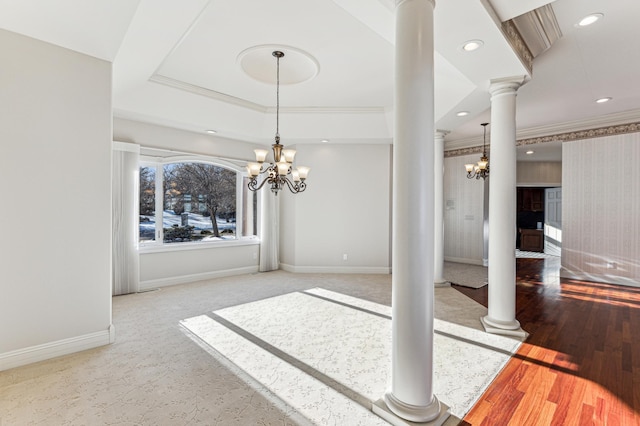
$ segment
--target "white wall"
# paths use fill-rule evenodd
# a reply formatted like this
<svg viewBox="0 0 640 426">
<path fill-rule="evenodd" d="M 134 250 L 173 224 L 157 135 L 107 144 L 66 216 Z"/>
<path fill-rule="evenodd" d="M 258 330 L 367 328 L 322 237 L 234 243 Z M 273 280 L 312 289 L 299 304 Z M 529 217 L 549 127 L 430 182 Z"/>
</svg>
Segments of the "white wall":
<svg viewBox="0 0 640 426">
<path fill-rule="evenodd" d="M 280 218 L 281 236 L 280 241 L 281 267 L 286 270 L 300 272 L 390 273 L 391 171 L 391 145 L 367 145 L 312 144 L 295 146 L 298 152 L 296 158 L 297 164 L 311 167 L 306 192 L 294 196 L 286 190 L 280 195 Z"/>
<path fill-rule="evenodd" d="M 484 183 L 483 179 L 467 179 L 464 164 L 477 162 L 479 156 L 478 154 L 445 158 L 444 193 L 444 252 L 445 260 L 465 263 L 482 264 L 483 256 L 483 215 Z"/>
<path fill-rule="evenodd" d="M 140 289 L 148 289 L 224 276 L 256 272 L 258 268 L 258 240 L 253 241 L 237 242 L 193 246 L 185 245 L 155 249 L 142 248 L 140 254 Z M 214 135 L 193 132 L 151 124 L 116 118 L 114 122 L 114 140 L 124 141 L 139 144 L 143 147 L 152 148 L 231 159 L 239 159 L 241 163 L 255 158 L 253 149 L 263 146 L 241 141 L 228 139 Z"/>
<path fill-rule="evenodd" d="M 255 156 L 253 150 L 257 148 L 267 148 L 252 143 L 221 137 L 217 135 L 209 135 L 204 132 L 200 133 L 119 118 L 113 118 L 113 140 L 138 144 L 144 147 L 178 151 L 184 153 L 217 156 L 229 159 L 239 159 L 245 161 L 255 161 Z"/>
<path fill-rule="evenodd" d="M 0 222 L 3 226 L 0 249 L 0 370 L 70 352 L 109 343 L 111 319 L 111 188 L 111 64 L 107 62 L 6 31 L 0 29 L 0 48 L 3 58 L 0 68 L 0 139 L 3 150 L 0 160 L 0 179 L 3 183 L 2 206 L 0 210 Z"/>
<path fill-rule="evenodd" d="M 258 256 L 259 248 L 258 241 L 251 242 L 236 244 L 210 244 L 203 248 L 202 244 L 197 247 L 191 246 L 184 246 L 170 250 L 162 250 L 140 253 L 140 288 L 144 290 L 195 281 L 225 276 L 258 272 Z"/>
<path fill-rule="evenodd" d="M 562 217 L 563 231 L 562 266 L 561 275 L 598 281 L 640 286 L 640 197 L 640 180 L 637 175 L 640 162 L 640 132 L 573 142 L 563 143 L 563 210 Z"/>
</svg>

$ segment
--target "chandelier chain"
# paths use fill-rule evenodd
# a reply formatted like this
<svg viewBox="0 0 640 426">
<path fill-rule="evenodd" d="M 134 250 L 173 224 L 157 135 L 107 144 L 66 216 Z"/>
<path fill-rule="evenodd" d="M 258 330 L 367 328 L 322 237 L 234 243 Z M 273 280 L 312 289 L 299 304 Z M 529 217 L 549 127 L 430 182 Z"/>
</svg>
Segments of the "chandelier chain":
<svg viewBox="0 0 640 426">
<path fill-rule="evenodd" d="M 483 128 L 483 145 L 482 156 L 480 160 L 476 165 L 472 164 L 464 164 L 467 172 L 467 178 L 472 179 L 486 179 L 489 175 L 489 162 L 488 158 L 486 154 L 486 126 L 490 123 L 480 123 Z"/>
<path fill-rule="evenodd" d="M 279 139 L 279 95 L 280 73 L 280 68 L 279 64 L 281 56 L 282 55 L 276 54 L 277 62 L 277 82 L 276 80 L 277 88 L 276 92 L 277 98 L 276 113 L 276 137 L 278 141 Z"/>
<path fill-rule="evenodd" d="M 271 53 L 277 60 L 276 83 L 276 126 L 275 143 L 271 145 L 273 153 L 273 163 L 265 162 L 269 151 L 262 149 L 258 149 L 254 150 L 256 157 L 256 162 L 251 162 L 247 164 L 247 169 L 249 177 L 248 188 L 252 191 L 257 191 L 268 185 L 276 196 L 280 190 L 286 187 L 294 194 L 302 192 L 306 189 L 306 185 L 305 181 L 311 168 L 299 165 L 296 169 L 293 164 L 296 151 L 292 149 L 284 149 L 284 146 L 280 144 L 279 125 L 279 117 L 280 95 L 279 91 L 280 83 L 280 59 L 284 56 L 284 52 L 277 50 Z M 261 175 L 265 176 L 259 181 Z"/>
<path fill-rule="evenodd" d="M 485 149 L 486 141 L 486 125 L 487 127 L 488 123 L 482 123 L 483 131 L 483 156 L 486 156 L 486 147 Z"/>
</svg>

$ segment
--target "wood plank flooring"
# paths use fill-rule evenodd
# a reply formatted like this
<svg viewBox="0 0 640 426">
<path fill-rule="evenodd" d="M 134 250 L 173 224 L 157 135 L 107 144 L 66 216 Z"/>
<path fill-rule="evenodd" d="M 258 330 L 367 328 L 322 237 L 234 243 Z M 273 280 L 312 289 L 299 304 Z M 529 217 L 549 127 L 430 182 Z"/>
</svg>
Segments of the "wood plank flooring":
<svg viewBox="0 0 640 426">
<path fill-rule="evenodd" d="M 640 289 L 559 278 L 559 258 L 549 259 L 517 259 L 516 317 L 530 336 L 460 424 L 489 426 L 512 425 L 640 425 Z M 487 305 L 487 287 L 476 289 L 452 286 L 482 304 Z"/>
</svg>

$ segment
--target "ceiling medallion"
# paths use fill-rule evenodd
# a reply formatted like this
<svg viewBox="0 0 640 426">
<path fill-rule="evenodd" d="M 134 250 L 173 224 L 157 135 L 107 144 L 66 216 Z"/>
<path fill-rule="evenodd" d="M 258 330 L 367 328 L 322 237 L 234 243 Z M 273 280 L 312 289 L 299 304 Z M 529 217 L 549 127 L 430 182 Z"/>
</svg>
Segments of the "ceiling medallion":
<svg viewBox="0 0 640 426">
<path fill-rule="evenodd" d="M 268 151 L 261 149 L 254 150 L 256 158 L 256 162 L 248 162 L 247 167 L 249 178 L 248 188 L 253 191 L 257 191 L 268 184 L 272 191 L 276 196 L 280 190 L 286 187 L 294 194 L 302 192 L 306 189 L 306 185 L 305 181 L 310 169 L 309 167 L 299 166 L 295 169 L 293 164 L 296 151 L 292 149 L 284 149 L 284 146 L 280 144 L 279 123 L 279 112 L 280 98 L 279 94 L 280 80 L 280 61 L 285 55 L 282 51 L 274 50 L 271 55 L 276 58 L 277 67 L 276 76 L 276 125 L 275 142 L 272 146 L 273 154 L 273 162 L 265 164 Z M 260 175 L 264 175 L 261 181 L 259 179 Z"/>
<path fill-rule="evenodd" d="M 244 50 L 237 56 L 237 62 L 245 73 L 250 77 L 261 82 L 271 84 L 276 84 L 276 79 L 272 72 L 273 60 L 273 52 L 278 51 L 283 52 L 285 65 L 280 76 L 280 84 L 287 85 L 296 84 L 311 80 L 316 77 L 319 72 L 319 63 L 312 55 L 300 49 L 288 46 L 278 45 L 259 45 Z"/>
</svg>

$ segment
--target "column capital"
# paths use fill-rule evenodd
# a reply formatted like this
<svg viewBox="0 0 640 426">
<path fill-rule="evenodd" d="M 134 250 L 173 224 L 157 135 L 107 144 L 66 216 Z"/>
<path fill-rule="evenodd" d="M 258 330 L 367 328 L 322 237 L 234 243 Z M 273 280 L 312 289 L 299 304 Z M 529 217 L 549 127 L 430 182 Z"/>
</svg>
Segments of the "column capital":
<svg viewBox="0 0 640 426">
<path fill-rule="evenodd" d="M 442 138 L 442 139 L 451 131 L 437 129 L 434 133 L 434 137 L 437 138 Z"/>
<path fill-rule="evenodd" d="M 520 87 L 527 82 L 527 76 L 512 76 L 514 77 L 509 77 L 490 80 L 489 92 L 493 97 L 506 94 L 515 94 Z"/>
<path fill-rule="evenodd" d="M 395 4 L 397 8 L 399 6 L 403 3 L 409 0 L 395 0 Z M 427 2 L 431 3 L 432 7 L 435 8 L 435 0 L 422 0 L 425 1 L 429 1 Z"/>
</svg>

